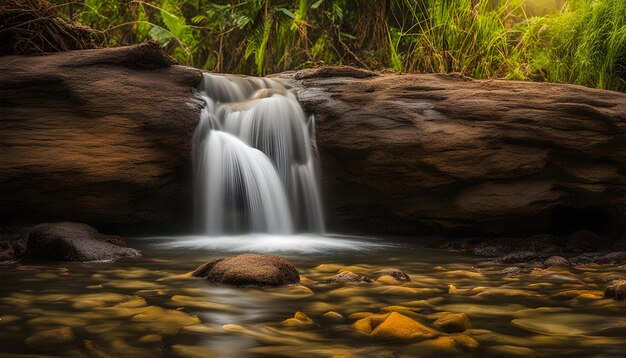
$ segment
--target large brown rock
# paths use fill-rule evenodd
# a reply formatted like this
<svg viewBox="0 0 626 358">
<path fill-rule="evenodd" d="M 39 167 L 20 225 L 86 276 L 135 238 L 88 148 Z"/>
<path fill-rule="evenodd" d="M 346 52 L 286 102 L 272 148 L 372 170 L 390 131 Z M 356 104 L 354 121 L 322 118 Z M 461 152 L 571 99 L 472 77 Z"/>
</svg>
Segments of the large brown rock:
<svg viewBox="0 0 626 358">
<path fill-rule="evenodd" d="M 29 229 L 27 243 L 27 256 L 66 261 L 112 261 L 125 258 L 135 258 L 141 256 L 140 251 L 127 247 L 124 239 L 118 236 L 101 234 L 96 229 L 84 224 L 68 222 L 41 224 Z"/>
<path fill-rule="evenodd" d="M 322 168 L 322 183 L 328 226 L 332 230 L 376 232 L 422 232 L 472 234 L 518 234 L 550 231 L 564 234 L 583 229 L 614 237 L 619 236 L 626 221 L 626 94 L 571 85 L 495 80 L 472 80 L 456 75 L 422 74 L 382 74 L 367 77 L 344 69 L 335 75 L 333 71 L 282 74 L 278 76 L 294 87 L 305 110 L 316 115 L 317 144 Z"/>
<path fill-rule="evenodd" d="M 300 282 L 298 271 L 289 261 L 282 257 L 262 254 L 244 254 L 228 258 L 213 260 L 197 268 L 191 276 L 204 278 L 212 282 L 238 286 L 249 286 L 276 287 L 295 284 Z"/>
<path fill-rule="evenodd" d="M 190 217 L 191 199 L 189 180 L 191 137 L 198 120 L 202 103 L 194 98 L 193 88 L 201 79 L 201 71 L 177 65 L 153 41 L 129 47 L 65 52 L 33 57 L 0 56 L 0 224 L 33 223 L 66 220 L 89 223 L 100 228 L 138 230 L 174 229 L 188 226 L 185 220 Z"/>
</svg>

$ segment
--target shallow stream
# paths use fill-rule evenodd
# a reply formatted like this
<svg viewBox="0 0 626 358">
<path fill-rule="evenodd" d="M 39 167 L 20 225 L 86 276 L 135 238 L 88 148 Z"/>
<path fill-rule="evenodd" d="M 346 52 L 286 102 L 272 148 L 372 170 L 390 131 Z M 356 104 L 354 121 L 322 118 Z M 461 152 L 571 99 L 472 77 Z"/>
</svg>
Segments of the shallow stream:
<svg viewBox="0 0 626 358">
<path fill-rule="evenodd" d="M 54 263 L 29 260 L 13 270 L 0 273 L 0 357 L 27 353 L 53 356 L 122 357 L 152 357 L 158 355 L 178 357 L 246 357 L 250 356 L 341 357 L 458 356 L 460 352 L 468 356 L 624 356 L 626 352 L 626 304 L 602 298 L 602 291 L 611 276 L 626 276 L 626 268 L 590 266 L 570 270 L 538 268 L 526 275 L 508 278 L 501 271 L 507 266 L 492 263 L 480 258 L 429 248 L 424 240 L 395 238 L 373 239 L 342 237 L 244 237 L 224 239 L 194 238 L 156 238 L 131 240 L 131 245 L 143 250 L 144 258 L 113 263 Z M 214 285 L 200 279 L 177 277 L 214 258 L 233 256 L 237 250 L 258 252 L 264 249 L 285 256 L 300 270 L 302 286 L 275 289 L 237 288 Z M 418 341 L 379 341 L 354 330 L 350 325 L 367 312 L 376 313 L 396 311 L 428 326 L 443 312 L 465 312 L 470 318 L 473 327 L 464 333 L 478 341 L 480 346 L 468 352 L 454 347 L 433 347 Z M 384 268 L 398 268 L 410 275 L 411 283 L 384 282 L 341 284 L 323 284 L 341 270 L 367 275 Z M 298 310 L 313 319 L 314 324 L 295 328 L 285 327 L 281 322 L 293 316 Z M 344 318 L 325 317 L 327 311 L 339 312 Z"/>
</svg>

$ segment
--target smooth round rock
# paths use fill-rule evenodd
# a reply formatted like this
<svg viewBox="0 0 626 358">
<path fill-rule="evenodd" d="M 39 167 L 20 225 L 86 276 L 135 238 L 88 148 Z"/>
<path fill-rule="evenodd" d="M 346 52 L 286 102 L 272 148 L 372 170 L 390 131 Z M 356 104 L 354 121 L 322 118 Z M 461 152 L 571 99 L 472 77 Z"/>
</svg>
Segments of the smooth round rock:
<svg viewBox="0 0 626 358">
<path fill-rule="evenodd" d="M 201 266 L 192 273 L 193 276 L 205 278 L 212 282 L 237 286 L 249 286 L 276 287 L 295 284 L 300 282 L 299 274 L 296 268 L 286 259 L 282 257 L 262 254 L 244 254 L 229 258 L 214 260 Z"/>
<path fill-rule="evenodd" d="M 571 265 L 569 261 L 564 257 L 560 256 L 552 256 L 548 258 L 543 262 L 543 266 L 544 268 L 557 267 L 570 267 Z"/>
</svg>

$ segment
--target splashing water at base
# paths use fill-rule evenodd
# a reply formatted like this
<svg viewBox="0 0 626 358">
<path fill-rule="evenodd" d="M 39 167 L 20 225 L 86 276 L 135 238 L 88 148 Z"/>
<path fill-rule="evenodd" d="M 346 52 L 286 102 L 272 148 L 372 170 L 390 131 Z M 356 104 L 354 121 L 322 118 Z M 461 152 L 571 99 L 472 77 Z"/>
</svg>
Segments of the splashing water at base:
<svg viewBox="0 0 626 358">
<path fill-rule="evenodd" d="M 323 233 L 324 227 L 318 183 L 311 146 L 313 117 L 307 117 L 293 94 L 277 81 L 271 79 L 205 74 L 197 93 L 207 103 L 202 112 L 200 122 L 194 134 L 193 142 L 197 220 L 203 232 L 212 235 L 253 232 L 286 235 L 301 231 Z"/>
</svg>

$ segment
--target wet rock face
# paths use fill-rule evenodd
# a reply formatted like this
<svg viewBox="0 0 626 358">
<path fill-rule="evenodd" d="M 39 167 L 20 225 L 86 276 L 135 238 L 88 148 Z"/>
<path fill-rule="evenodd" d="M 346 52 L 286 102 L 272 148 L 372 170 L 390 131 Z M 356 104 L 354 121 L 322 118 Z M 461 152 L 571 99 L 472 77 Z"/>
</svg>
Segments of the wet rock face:
<svg viewBox="0 0 626 358">
<path fill-rule="evenodd" d="M 282 257 L 262 254 L 245 254 L 223 259 L 215 260 L 201 266 L 192 273 L 192 276 L 204 278 L 212 282 L 237 286 L 247 286 L 276 287 L 300 283 L 300 278 L 297 270 L 289 261 Z"/>
<path fill-rule="evenodd" d="M 322 170 L 322 183 L 328 227 L 333 230 L 391 233 L 399 232 L 471 235 L 526 235 L 546 232 L 567 234 L 579 230 L 605 229 L 607 236 L 617 236 L 624 231 L 626 198 L 626 94 L 567 85 L 513 81 L 481 81 L 438 74 L 382 74 L 357 78 L 351 73 L 306 71 L 281 76 L 287 83 L 294 87 L 305 110 L 315 115 L 317 143 Z"/>
<path fill-rule="evenodd" d="M 125 240 L 119 236 L 102 234 L 90 226 L 78 223 L 64 222 L 38 225 L 29 230 L 26 249 L 27 256 L 66 261 L 86 261 L 115 260 L 125 258 L 133 258 L 141 256 L 141 252 L 126 246 Z"/>
<path fill-rule="evenodd" d="M 190 168 L 191 138 L 199 117 L 201 103 L 194 99 L 193 88 L 202 78 L 200 71 L 177 65 L 154 43 L 150 42 L 128 47 L 64 52 L 30 57 L 0 56 L 0 169 L 0 224 L 30 224 L 63 220 L 89 223 L 97 228 L 120 232 L 162 232 L 188 226 L 186 222 L 191 217 Z"/>
</svg>

